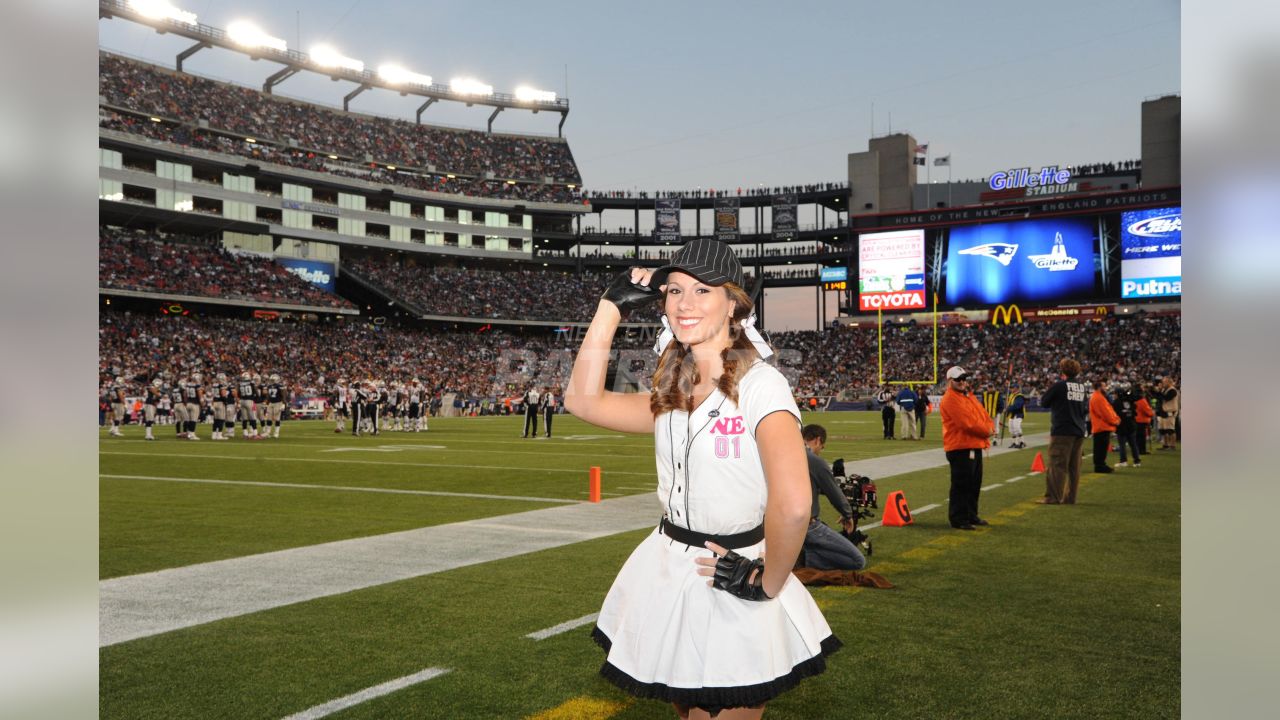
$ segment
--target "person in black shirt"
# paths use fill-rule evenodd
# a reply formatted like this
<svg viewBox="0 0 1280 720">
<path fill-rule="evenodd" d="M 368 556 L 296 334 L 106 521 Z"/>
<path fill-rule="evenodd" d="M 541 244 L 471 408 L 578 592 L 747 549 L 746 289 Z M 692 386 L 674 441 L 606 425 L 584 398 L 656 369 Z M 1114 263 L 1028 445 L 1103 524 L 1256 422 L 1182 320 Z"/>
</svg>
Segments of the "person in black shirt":
<svg viewBox="0 0 1280 720">
<path fill-rule="evenodd" d="M 1040 406 L 1050 409 L 1051 417 L 1049 460 L 1046 470 L 1046 493 L 1038 502 L 1045 504 L 1068 504 L 1067 498 L 1075 498 L 1075 489 L 1079 484 L 1082 449 L 1089 427 L 1089 384 L 1075 381 L 1081 370 L 1079 362 L 1071 358 L 1065 358 L 1059 363 L 1060 379 L 1040 398 Z"/>
<path fill-rule="evenodd" d="M 894 401 L 894 395 L 887 385 L 881 389 L 876 398 L 882 405 L 882 413 L 883 435 L 884 439 L 894 439 L 894 427 L 896 412 Z"/>
<path fill-rule="evenodd" d="M 525 422 L 524 429 L 523 438 L 537 438 L 538 412 L 538 408 L 540 400 L 540 394 L 536 388 L 531 388 L 524 394 L 523 398 Z"/>
<path fill-rule="evenodd" d="M 1138 426 L 1136 421 L 1137 411 L 1137 394 L 1128 381 L 1117 382 L 1112 404 L 1120 420 L 1116 432 L 1117 441 L 1119 446 L 1120 459 L 1115 466 L 1123 467 L 1128 465 L 1126 449 L 1132 451 L 1133 467 L 1141 467 L 1141 457 L 1139 450 L 1137 435 Z"/>
<path fill-rule="evenodd" d="M 546 387 L 541 395 L 540 402 L 544 417 L 545 431 L 545 437 L 550 438 L 551 432 L 552 422 L 556 407 L 556 401 L 550 387 Z"/>
<path fill-rule="evenodd" d="M 243 372 L 236 389 L 237 398 L 239 402 L 242 436 L 246 439 L 256 439 L 258 435 L 257 400 L 259 390 L 253 376 L 248 372 Z"/>
</svg>

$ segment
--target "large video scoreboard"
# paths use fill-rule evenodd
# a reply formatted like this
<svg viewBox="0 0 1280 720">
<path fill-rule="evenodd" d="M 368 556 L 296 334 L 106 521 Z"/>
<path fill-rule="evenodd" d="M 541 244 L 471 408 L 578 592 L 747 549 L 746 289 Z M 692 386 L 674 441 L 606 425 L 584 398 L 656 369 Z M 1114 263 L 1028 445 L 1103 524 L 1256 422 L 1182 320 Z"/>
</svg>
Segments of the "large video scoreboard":
<svg viewBox="0 0 1280 720">
<path fill-rule="evenodd" d="M 858 311 L 918 311 L 932 305 L 931 296 L 937 293 L 940 309 L 992 307 L 1011 303 L 1034 306 L 1179 298 L 1181 294 L 1181 218 L 1180 193 L 1177 188 L 1049 200 L 1012 206 L 987 206 L 854 218 L 858 255 Z"/>
</svg>

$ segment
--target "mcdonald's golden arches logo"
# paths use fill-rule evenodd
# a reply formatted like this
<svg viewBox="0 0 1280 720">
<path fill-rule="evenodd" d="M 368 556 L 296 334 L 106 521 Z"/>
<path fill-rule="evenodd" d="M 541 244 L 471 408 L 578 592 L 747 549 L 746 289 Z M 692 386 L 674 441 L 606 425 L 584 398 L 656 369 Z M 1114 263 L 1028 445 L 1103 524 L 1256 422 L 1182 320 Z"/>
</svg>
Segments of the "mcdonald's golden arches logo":
<svg viewBox="0 0 1280 720">
<path fill-rule="evenodd" d="M 1012 324 L 1016 321 L 1017 324 L 1023 324 L 1023 317 L 1021 312 L 1017 305 L 1010 303 L 1007 308 L 1003 305 L 999 305 L 992 311 L 991 322 L 992 325 L 999 326 L 1003 319 L 1003 324 L 1007 325 Z"/>
</svg>

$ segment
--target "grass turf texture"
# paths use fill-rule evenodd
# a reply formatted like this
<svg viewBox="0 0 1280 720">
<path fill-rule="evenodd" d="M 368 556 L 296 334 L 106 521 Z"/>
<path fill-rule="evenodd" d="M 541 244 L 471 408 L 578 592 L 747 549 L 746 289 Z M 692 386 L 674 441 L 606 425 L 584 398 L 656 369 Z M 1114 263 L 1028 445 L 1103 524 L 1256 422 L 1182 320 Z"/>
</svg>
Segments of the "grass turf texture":
<svg viewBox="0 0 1280 720">
<path fill-rule="evenodd" d="M 945 506 L 919 515 L 915 527 L 873 530 L 877 550 L 870 564 L 900 586 L 894 591 L 818 588 L 812 591 L 846 648 L 832 658 L 830 670 L 771 703 L 768 717 L 1172 717 L 1179 712 L 1179 461 L 1175 454 L 1157 453 L 1140 468 L 1087 478 L 1077 507 L 1033 506 L 1043 487 L 1038 475 L 982 493 L 982 511 L 993 527 L 967 534 L 947 528 Z M 212 717 L 278 718 L 427 667 L 450 667 L 449 674 L 342 711 L 335 718 L 411 717 L 510 718 L 535 715 L 584 698 L 607 701 L 615 718 L 669 718 L 670 708 L 646 701 L 631 703 L 595 674 L 602 657 L 583 627 L 538 643 L 523 635 L 596 611 L 617 569 L 645 530 L 403 581 L 124 643 L 101 650 L 102 717 L 155 718 Z M 104 455 L 102 472 L 518 494 L 577 499 L 585 488 L 585 466 L 604 461 L 606 492 L 653 485 L 643 476 L 611 477 L 609 471 L 653 471 L 648 438 L 520 441 L 515 419 L 434 421 L 431 433 L 358 439 L 334 435 L 324 425 L 288 424 L 279 447 L 270 442 L 132 443 L 103 440 L 103 451 L 127 448 L 145 455 Z M 102 481 L 104 578 L 109 557 L 119 567 L 168 567 L 208 559 L 553 505 L 421 496 L 107 480 Z M 507 464 L 511 471 L 280 462 L 276 456 L 315 457 L 321 448 L 352 443 L 397 444 L 400 437 L 450 446 L 472 439 L 484 453 L 460 453 L 448 463 Z M 937 446 L 937 422 L 925 443 L 882 441 L 875 413 L 813 415 L 833 434 L 825 457 L 849 459 Z M 880 494 L 903 488 L 914 507 L 946 499 L 946 467 L 884 480 Z M 1033 450 L 988 460 L 987 484 L 1027 473 Z M 263 458 L 236 462 L 166 456 L 175 453 L 236 454 Z M 606 434 L 562 417 L 555 428 L 569 434 Z M 518 467 L 583 467 L 579 472 L 525 474 Z M 409 452 L 358 453 L 359 457 L 403 458 Z M 447 463 L 416 455 L 414 462 Z"/>
</svg>

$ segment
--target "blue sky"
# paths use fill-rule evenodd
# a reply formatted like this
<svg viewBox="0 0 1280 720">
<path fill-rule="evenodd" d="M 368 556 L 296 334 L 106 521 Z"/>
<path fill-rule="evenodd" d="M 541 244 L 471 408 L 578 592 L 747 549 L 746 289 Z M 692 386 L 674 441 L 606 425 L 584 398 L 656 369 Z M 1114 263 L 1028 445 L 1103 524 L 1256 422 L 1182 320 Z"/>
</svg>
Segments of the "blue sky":
<svg viewBox="0 0 1280 720">
<path fill-rule="evenodd" d="M 873 133 L 908 130 L 935 155 L 951 154 L 954 178 L 980 177 L 1010 167 L 1131 159 L 1140 155 L 1140 101 L 1180 90 L 1179 3 L 1172 0 L 1086 0 L 1070 3 L 1010 2 L 650 2 L 397 2 L 374 0 L 250 3 L 239 0 L 180 0 L 174 3 L 217 28 L 247 18 L 304 52 L 323 40 L 372 67 L 391 60 L 441 81 L 469 74 L 507 92 L 524 83 L 567 95 L 572 106 L 565 130 L 588 189 L 732 188 L 846 180 L 846 154 L 864 150 Z M 100 20 L 99 46 L 168 65 L 189 42 L 117 20 Z M 278 66 L 220 49 L 200 51 L 185 64 L 190 72 L 257 86 Z M 352 85 L 300 74 L 278 86 L 277 93 L 337 105 Z M 352 110 L 411 118 L 419 102 L 387 92 L 370 90 L 353 101 Z M 439 103 L 424 116 L 430 122 L 482 129 L 490 111 Z M 497 118 L 494 129 L 555 134 L 558 115 L 505 112 Z"/>
</svg>

